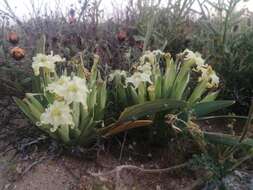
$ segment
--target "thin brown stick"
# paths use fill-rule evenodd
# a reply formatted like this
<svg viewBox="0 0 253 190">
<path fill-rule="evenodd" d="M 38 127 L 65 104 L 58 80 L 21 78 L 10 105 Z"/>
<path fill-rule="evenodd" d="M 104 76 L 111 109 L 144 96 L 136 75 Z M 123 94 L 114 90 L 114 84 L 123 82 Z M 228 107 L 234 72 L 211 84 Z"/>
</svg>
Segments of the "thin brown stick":
<svg viewBox="0 0 253 190">
<path fill-rule="evenodd" d="M 95 177 L 99 176 L 103 176 L 110 175 L 114 173 L 118 174 L 120 172 L 124 169 L 132 170 L 136 170 L 140 172 L 147 173 L 163 173 L 170 172 L 175 170 L 184 168 L 190 164 L 187 162 L 182 164 L 181 164 L 166 168 L 156 169 L 146 169 L 133 165 L 122 165 L 118 166 L 112 170 L 107 172 L 101 173 L 90 173 L 91 175 Z"/>
</svg>

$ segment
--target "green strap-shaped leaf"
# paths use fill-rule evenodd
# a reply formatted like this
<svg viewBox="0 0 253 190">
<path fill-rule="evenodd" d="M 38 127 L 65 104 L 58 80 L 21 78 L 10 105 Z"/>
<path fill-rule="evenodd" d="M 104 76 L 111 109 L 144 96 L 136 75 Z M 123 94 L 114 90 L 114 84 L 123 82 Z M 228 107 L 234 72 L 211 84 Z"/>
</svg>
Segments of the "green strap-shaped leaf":
<svg viewBox="0 0 253 190">
<path fill-rule="evenodd" d="M 184 101 L 182 101 L 167 99 L 161 99 L 159 100 L 151 101 L 140 104 L 135 105 L 127 108 L 123 111 L 118 121 L 119 123 L 134 120 L 136 120 L 142 117 L 146 116 L 150 114 L 153 114 L 157 112 L 165 111 L 171 109 L 184 109 L 187 105 L 188 104 Z"/>
<path fill-rule="evenodd" d="M 239 142 L 239 138 L 241 137 L 235 136 L 234 136 L 226 134 L 211 132 L 204 132 L 204 137 L 210 142 L 216 144 L 220 144 L 229 146 L 233 146 L 241 144 L 241 145 L 253 147 L 253 139 L 249 138 L 246 139 L 240 143 Z"/>
<path fill-rule="evenodd" d="M 205 102 L 214 101 L 217 97 L 219 93 L 219 91 L 215 91 L 215 92 L 208 93 L 201 101 L 201 102 Z"/>
<path fill-rule="evenodd" d="M 136 91 L 132 86 L 128 85 L 127 90 L 129 97 L 131 97 L 132 103 L 134 104 L 138 104 L 139 103 L 138 96 L 137 92 Z"/>
<path fill-rule="evenodd" d="M 70 142 L 69 131 L 69 126 L 67 125 L 61 125 L 58 129 L 57 131 L 60 136 L 62 141 L 65 143 L 69 143 Z"/>
<path fill-rule="evenodd" d="M 144 103 L 146 101 L 147 97 L 146 88 L 146 84 L 143 82 L 141 82 L 138 87 L 138 102 L 140 103 Z"/>
<path fill-rule="evenodd" d="M 88 109 L 91 113 L 93 111 L 96 104 L 97 98 L 97 89 L 95 85 L 94 87 L 91 91 L 89 96 L 88 97 L 87 101 L 88 107 Z"/>
<path fill-rule="evenodd" d="M 107 81 L 103 82 L 101 86 L 99 88 L 99 103 L 100 109 L 104 109 L 106 105 L 107 93 L 106 86 L 106 82 Z"/>
<path fill-rule="evenodd" d="M 208 114 L 225 108 L 230 106 L 236 102 L 229 100 L 220 100 L 218 101 L 204 102 L 195 104 L 192 108 L 193 113 L 194 113 L 197 118 L 203 116 L 207 115 Z"/>
<path fill-rule="evenodd" d="M 166 69 L 163 79 L 164 80 L 163 83 L 163 97 L 169 97 L 171 93 L 171 89 L 174 83 L 176 76 L 177 72 L 176 69 L 176 65 L 173 61 L 173 59 L 171 59 L 171 61 L 167 63 Z"/>
<path fill-rule="evenodd" d="M 175 82 L 172 90 L 171 98 L 178 100 L 180 100 L 181 99 L 186 88 L 188 84 L 190 75 L 189 72 L 185 74 L 182 78 L 180 77 L 175 80 L 177 80 L 176 83 Z"/>
<path fill-rule="evenodd" d="M 29 99 L 25 98 L 24 101 L 28 106 L 31 111 L 31 112 L 35 118 L 39 121 L 40 119 L 40 115 L 41 117 L 42 112 L 40 112 L 38 108 L 37 109 L 36 105 L 33 104 Z"/>
<path fill-rule="evenodd" d="M 155 83 L 155 95 L 156 99 L 157 99 L 161 98 L 162 94 L 162 79 L 161 75 L 157 75 L 159 76 L 156 76 Z"/>
<path fill-rule="evenodd" d="M 32 123 L 36 124 L 37 120 L 35 116 L 31 113 L 31 110 L 30 110 L 28 105 L 27 105 L 21 100 L 15 97 L 13 97 L 13 98 L 15 102 L 24 114 L 30 119 Z"/>
<path fill-rule="evenodd" d="M 27 93 L 26 96 L 31 102 L 40 112 L 44 112 L 45 110 L 45 109 L 41 103 L 42 102 L 39 102 L 34 96 L 37 94 Z"/>
<path fill-rule="evenodd" d="M 80 105 L 81 107 L 80 103 L 74 102 L 72 105 L 72 112 L 73 118 L 75 125 L 75 126 L 79 126 L 80 120 Z"/>
<path fill-rule="evenodd" d="M 196 102 L 200 100 L 201 97 L 206 90 L 207 89 L 207 85 L 208 81 L 206 80 L 202 80 L 204 81 L 201 81 L 198 85 L 193 91 L 189 99 L 188 98 L 188 102 L 191 106 L 192 105 Z"/>
</svg>

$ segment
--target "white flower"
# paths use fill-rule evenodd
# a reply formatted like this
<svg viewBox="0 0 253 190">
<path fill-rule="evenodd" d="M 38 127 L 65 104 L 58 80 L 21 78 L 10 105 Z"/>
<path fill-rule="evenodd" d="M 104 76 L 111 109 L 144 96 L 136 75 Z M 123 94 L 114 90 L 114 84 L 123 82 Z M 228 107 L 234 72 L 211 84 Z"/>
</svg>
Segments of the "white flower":
<svg viewBox="0 0 253 190">
<path fill-rule="evenodd" d="M 207 66 L 205 65 L 201 67 L 200 66 L 199 71 L 201 71 L 201 77 L 199 77 L 199 81 L 206 80 L 210 83 L 208 83 L 208 88 L 217 87 L 218 87 L 219 83 L 219 78 L 216 74 L 214 70 L 213 70 L 211 66 Z"/>
<path fill-rule="evenodd" d="M 143 65 L 138 66 L 137 69 L 137 70 L 147 74 L 150 75 L 152 74 L 152 69 L 151 64 L 147 62 L 148 63 L 146 63 Z"/>
<path fill-rule="evenodd" d="M 196 58 L 196 56 L 194 52 L 189 50 L 190 49 L 185 49 L 183 52 L 184 56 L 184 60 L 186 61 L 191 60 L 195 60 Z"/>
<path fill-rule="evenodd" d="M 46 89 L 47 90 L 60 96 L 62 95 L 60 94 L 63 94 L 66 87 L 66 86 L 71 79 L 70 77 L 62 75 L 58 80 L 52 83 L 50 83 Z"/>
<path fill-rule="evenodd" d="M 76 76 L 74 76 L 72 80 L 67 83 L 66 88 L 63 95 L 62 93 L 62 95 L 67 102 L 67 103 L 78 102 L 82 103 L 84 107 L 88 108 L 87 107 L 87 99 L 89 91 L 86 84 L 86 80 Z"/>
<path fill-rule="evenodd" d="M 53 83 L 49 84 L 48 88 L 46 89 L 53 93 L 61 97 L 69 104 L 73 102 L 77 102 L 82 103 L 82 104 L 86 109 L 87 107 L 87 99 L 89 91 L 86 84 L 86 80 L 76 76 L 74 76 L 71 80 L 70 77 L 62 76 L 59 80 Z"/>
<path fill-rule="evenodd" d="M 126 83 L 132 83 L 136 89 L 137 87 L 138 89 L 138 85 L 139 86 L 141 82 L 147 82 L 151 84 L 152 84 L 152 82 L 150 78 L 150 75 L 149 75 L 145 73 L 136 72 L 130 77 L 126 78 Z"/>
<path fill-rule="evenodd" d="M 211 80 L 209 87 L 210 88 L 214 87 L 218 87 L 219 83 L 219 78 L 214 71 L 213 72 L 210 76 Z"/>
<path fill-rule="evenodd" d="M 54 103 L 49 106 L 41 116 L 40 119 L 41 124 L 49 124 L 53 126 L 50 130 L 51 132 L 55 132 L 61 125 L 67 125 L 73 127 L 74 127 L 74 124 L 73 119 L 71 114 L 71 110 L 68 105 L 64 102 L 54 101 Z"/>
<path fill-rule="evenodd" d="M 208 65 L 205 65 L 205 61 L 202 57 L 202 56 L 199 52 L 195 52 L 194 54 L 194 52 L 189 50 L 190 49 L 186 49 L 186 51 L 185 49 L 183 53 L 184 55 L 184 60 L 187 61 L 191 60 L 195 62 L 194 64 L 196 65 L 196 69 L 193 69 L 198 72 L 199 71 L 202 69 L 200 68 L 204 66 L 205 67 Z"/>
<path fill-rule="evenodd" d="M 115 71 L 110 74 L 109 73 L 109 77 L 108 81 L 113 81 L 116 76 L 122 76 L 126 77 L 126 71 L 119 70 L 115 70 Z"/>
<path fill-rule="evenodd" d="M 145 51 L 145 54 L 144 52 L 143 57 L 142 55 L 140 59 L 141 65 L 146 63 L 147 62 L 151 64 L 154 64 L 155 62 L 155 60 L 156 58 L 154 53 L 150 51 Z"/>
<path fill-rule="evenodd" d="M 202 56 L 199 52 L 195 52 L 195 64 L 197 65 L 197 69 L 202 66 L 204 66 L 205 61 L 202 57 Z"/>
<path fill-rule="evenodd" d="M 48 55 L 48 59 L 52 62 L 56 63 L 57 62 L 64 62 L 65 60 L 66 59 L 62 58 L 58 55 L 53 55 L 52 51 L 50 55 Z"/>
<path fill-rule="evenodd" d="M 33 57 L 32 69 L 33 67 L 34 73 L 37 77 L 38 76 L 40 72 L 40 68 L 46 68 L 47 70 L 48 71 L 52 73 L 55 72 L 55 63 L 58 62 L 64 61 L 64 59 L 63 59 L 58 55 L 53 56 L 52 54 L 50 55 L 40 54 L 40 53 Z"/>
<path fill-rule="evenodd" d="M 161 56 L 165 55 L 165 53 L 158 49 L 159 50 L 155 50 L 151 52 L 156 56 Z"/>
</svg>

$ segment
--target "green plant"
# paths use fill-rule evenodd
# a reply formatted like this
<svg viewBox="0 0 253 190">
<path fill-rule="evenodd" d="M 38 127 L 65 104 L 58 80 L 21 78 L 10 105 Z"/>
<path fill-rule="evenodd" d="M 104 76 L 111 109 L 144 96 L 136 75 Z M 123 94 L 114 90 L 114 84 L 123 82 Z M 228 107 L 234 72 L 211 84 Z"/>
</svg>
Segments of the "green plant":
<svg viewBox="0 0 253 190">
<path fill-rule="evenodd" d="M 133 69 L 133 74 L 118 70 L 112 73 L 109 77 L 109 81 L 112 81 L 113 88 L 115 88 L 114 99 L 117 104 L 122 106 L 121 108 L 132 105 L 160 99 L 184 100 L 184 101 L 188 102 L 188 108 L 193 109 L 191 108 L 200 103 L 213 101 L 217 97 L 219 90 L 217 90 L 219 83 L 219 77 L 216 75 L 214 70 L 208 65 L 204 63 L 204 60 L 199 53 L 194 53 L 186 49 L 183 53 L 177 55 L 175 62 L 169 53 L 164 53 L 158 50 L 152 52 L 148 51 L 143 55 Z"/>
<path fill-rule="evenodd" d="M 35 79 L 34 84 L 34 89 L 36 89 L 36 93 L 27 93 L 23 101 L 17 98 L 13 98 L 19 107 L 31 121 L 34 124 L 41 130 L 47 133 L 51 137 L 64 143 L 69 145 L 73 144 L 86 145 L 97 138 L 98 135 L 97 130 L 99 126 L 102 126 L 105 108 L 107 94 L 106 87 L 106 81 L 103 81 L 97 68 L 98 59 L 95 55 L 94 59 L 94 63 L 90 74 L 84 67 L 82 63 L 71 64 L 67 66 L 60 62 L 64 62 L 66 61 L 56 54 L 55 56 L 51 55 L 37 54 L 37 56 L 33 58 L 33 62 L 32 66 L 34 71 Z"/>
<path fill-rule="evenodd" d="M 142 118 L 146 115 L 148 119 L 153 120 L 153 130 L 155 130 L 160 140 L 162 136 L 166 139 L 170 129 L 175 129 L 183 131 L 191 136 L 198 135 L 203 136 L 202 131 L 192 121 L 196 118 L 202 117 L 208 114 L 232 105 L 234 101 L 215 101 L 218 94 L 217 88 L 219 84 L 219 79 L 212 68 L 206 64 L 199 53 L 194 53 L 186 49 L 183 53 L 177 55 L 175 62 L 169 53 L 164 53 L 160 51 L 146 52 L 135 66 L 132 74 L 125 71 L 116 71 L 110 75 L 109 80 L 112 80 L 114 92 L 114 100 L 117 106 L 122 108 L 130 106 L 127 110 L 132 110 L 136 109 L 130 105 L 135 105 L 145 114 L 140 117 L 137 114 L 126 111 L 122 113 L 118 122 L 121 121 L 122 114 L 128 114 L 128 119 L 123 121 L 127 122 Z M 163 107 L 157 107 L 158 100 L 164 101 Z M 183 104 L 185 106 L 175 106 L 169 107 L 176 104 L 177 105 Z M 168 129 L 168 125 L 173 127 Z"/>
</svg>

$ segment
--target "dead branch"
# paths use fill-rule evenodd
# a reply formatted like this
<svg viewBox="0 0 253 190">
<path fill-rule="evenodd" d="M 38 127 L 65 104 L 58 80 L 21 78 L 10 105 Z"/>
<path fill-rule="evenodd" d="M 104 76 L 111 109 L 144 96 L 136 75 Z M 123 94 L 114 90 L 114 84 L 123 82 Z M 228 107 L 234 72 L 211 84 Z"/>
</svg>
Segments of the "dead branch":
<svg viewBox="0 0 253 190">
<path fill-rule="evenodd" d="M 93 173 L 89 172 L 89 174 L 95 177 L 110 175 L 114 173 L 116 173 L 117 176 L 121 171 L 125 169 L 132 170 L 136 170 L 143 173 L 162 173 L 171 172 L 178 169 L 181 169 L 188 166 L 190 164 L 187 162 L 182 164 L 181 164 L 166 168 L 156 169 L 144 169 L 144 168 L 133 165 L 122 165 L 118 166 L 114 169 L 110 171 L 102 173 Z"/>
</svg>

